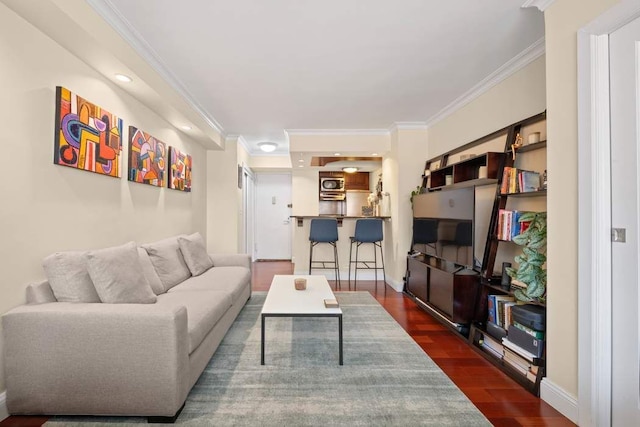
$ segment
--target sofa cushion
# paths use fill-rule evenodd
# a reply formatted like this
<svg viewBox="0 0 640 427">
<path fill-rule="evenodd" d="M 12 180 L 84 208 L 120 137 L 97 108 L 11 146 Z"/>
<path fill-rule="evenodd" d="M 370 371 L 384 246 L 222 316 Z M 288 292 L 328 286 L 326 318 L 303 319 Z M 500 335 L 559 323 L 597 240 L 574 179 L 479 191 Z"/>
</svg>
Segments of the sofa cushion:
<svg viewBox="0 0 640 427">
<path fill-rule="evenodd" d="M 205 337 L 231 306 L 231 297 L 228 292 L 220 291 L 202 291 L 198 292 L 190 292 L 166 293 L 158 296 L 157 305 L 171 307 L 185 306 L 187 313 L 187 325 L 189 340 L 189 354 L 191 354 L 200 344 Z"/>
<path fill-rule="evenodd" d="M 156 272 L 149 256 L 145 249 L 139 246 L 137 249 L 143 273 L 149 284 L 154 293 L 158 295 L 166 292 L 162 283 L 157 273 Z"/>
<path fill-rule="evenodd" d="M 251 280 L 251 272 L 247 267 L 229 266 L 227 267 L 214 267 L 199 276 L 192 277 L 179 285 L 171 289 L 169 293 L 176 292 L 182 292 L 208 290 L 222 291 L 229 292 L 232 296 L 233 303 L 235 304 L 245 287 Z"/>
<path fill-rule="evenodd" d="M 123 245 L 87 252 L 87 265 L 90 277 L 102 302 L 115 304 L 122 303 L 141 304 L 156 303 L 156 297 L 142 271 L 136 244 L 132 241 Z"/>
<path fill-rule="evenodd" d="M 178 244 L 177 237 L 173 237 L 156 242 L 143 245 L 142 246 L 147 252 L 164 288 L 165 292 L 174 286 L 182 282 L 192 275 L 184 260 Z"/>
<path fill-rule="evenodd" d="M 198 233 L 195 233 L 188 236 L 179 236 L 178 241 L 182 254 L 189 269 L 193 276 L 197 276 L 205 272 L 209 269 L 214 266 L 212 261 L 207 252 L 202 236 Z"/>
<path fill-rule="evenodd" d="M 92 282 L 87 269 L 87 263 L 86 252 L 82 251 L 69 251 L 67 252 L 57 252 L 47 257 L 43 260 L 43 268 L 55 297 L 60 302 L 100 303 L 100 299 Z"/>
</svg>

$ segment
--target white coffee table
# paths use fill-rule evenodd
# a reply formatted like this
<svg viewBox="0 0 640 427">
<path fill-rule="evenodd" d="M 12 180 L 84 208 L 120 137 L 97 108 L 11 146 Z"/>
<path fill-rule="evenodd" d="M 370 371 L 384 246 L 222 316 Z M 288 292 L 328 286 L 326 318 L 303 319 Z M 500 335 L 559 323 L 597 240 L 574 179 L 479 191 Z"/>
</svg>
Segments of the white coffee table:
<svg viewBox="0 0 640 427">
<path fill-rule="evenodd" d="M 339 364 L 343 366 L 343 344 L 342 321 L 342 310 L 338 308 L 325 308 L 324 299 L 336 299 L 325 277 L 320 275 L 275 275 L 272 282 L 261 313 L 261 365 L 265 365 L 265 318 L 271 317 L 338 317 L 339 349 Z M 307 290 L 296 290 L 294 284 L 294 278 L 307 278 Z"/>
</svg>

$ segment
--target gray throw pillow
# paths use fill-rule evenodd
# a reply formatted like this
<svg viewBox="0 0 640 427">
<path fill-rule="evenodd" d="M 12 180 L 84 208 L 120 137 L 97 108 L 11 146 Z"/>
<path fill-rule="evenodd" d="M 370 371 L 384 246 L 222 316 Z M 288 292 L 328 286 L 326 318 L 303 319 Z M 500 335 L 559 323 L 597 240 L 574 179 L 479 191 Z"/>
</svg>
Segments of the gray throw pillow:
<svg viewBox="0 0 640 427">
<path fill-rule="evenodd" d="M 159 277 L 154 268 L 149 256 L 144 248 L 138 247 L 137 249 L 143 273 L 149 284 L 155 295 L 159 295 L 166 292 L 162 283 Z"/>
<path fill-rule="evenodd" d="M 142 245 L 148 254 L 155 270 L 164 288 L 165 292 L 187 279 L 191 276 L 191 272 L 186 264 L 178 244 L 177 237 L 173 237 L 153 243 Z"/>
<path fill-rule="evenodd" d="M 142 304 L 155 303 L 157 299 L 142 271 L 136 244 L 133 241 L 120 246 L 91 251 L 87 255 L 87 265 L 90 277 L 100 298 L 103 303 L 137 303 Z"/>
<path fill-rule="evenodd" d="M 69 251 L 67 252 L 58 252 L 46 257 L 43 261 L 43 268 L 55 297 L 60 302 L 100 303 L 100 299 L 87 270 L 87 263 L 86 252 L 80 251 Z"/>
<path fill-rule="evenodd" d="M 182 236 L 178 237 L 178 242 L 185 261 L 193 276 L 197 276 L 205 272 L 214 265 L 207 252 L 202 236 L 198 233 L 195 233 L 188 236 Z"/>
</svg>

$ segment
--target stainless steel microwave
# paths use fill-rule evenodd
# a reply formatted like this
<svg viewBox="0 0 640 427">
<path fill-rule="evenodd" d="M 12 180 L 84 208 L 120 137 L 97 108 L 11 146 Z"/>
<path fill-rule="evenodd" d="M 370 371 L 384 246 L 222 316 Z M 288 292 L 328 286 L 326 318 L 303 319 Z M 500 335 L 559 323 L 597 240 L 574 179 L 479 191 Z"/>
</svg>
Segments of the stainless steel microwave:
<svg viewBox="0 0 640 427">
<path fill-rule="evenodd" d="M 345 192 L 345 182 L 344 178 L 325 177 L 320 179 L 320 192 Z"/>
</svg>

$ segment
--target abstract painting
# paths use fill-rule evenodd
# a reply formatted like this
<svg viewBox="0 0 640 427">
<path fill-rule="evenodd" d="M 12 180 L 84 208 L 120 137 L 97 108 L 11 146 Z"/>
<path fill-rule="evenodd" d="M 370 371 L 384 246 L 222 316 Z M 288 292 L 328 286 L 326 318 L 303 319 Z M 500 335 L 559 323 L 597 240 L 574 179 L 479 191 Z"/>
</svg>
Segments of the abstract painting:
<svg viewBox="0 0 640 427">
<path fill-rule="evenodd" d="M 56 127 L 55 131 L 54 164 L 61 165 L 119 178 L 120 174 L 120 157 L 122 146 L 122 135 L 123 125 L 122 120 L 116 116 L 62 87 L 56 87 Z"/>
<path fill-rule="evenodd" d="M 133 126 L 129 126 L 128 177 L 129 181 L 147 184 L 160 187 L 164 186 L 164 181 L 167 159 L 166 145 L 149 134 Z"/>
<path fill-rule="evenodd" d="M 191 192 L 192 157 L 189 155 L 181 152 L 173 147 L 169 147 L 169 171 L 168 188 L 187 192 Z"/>
</svg>

